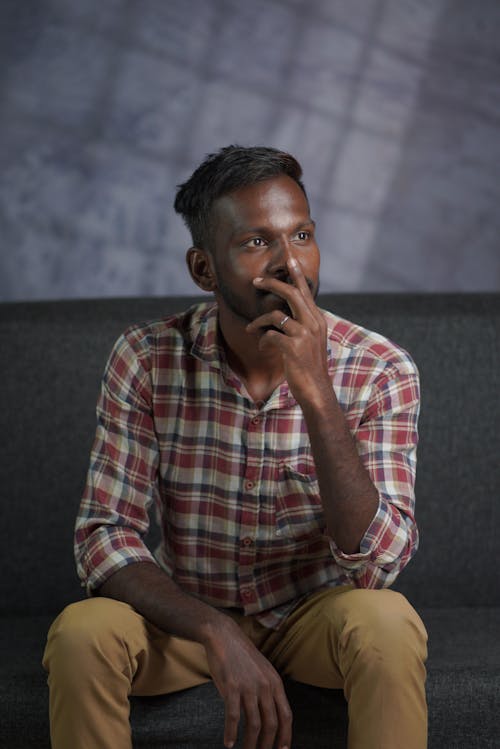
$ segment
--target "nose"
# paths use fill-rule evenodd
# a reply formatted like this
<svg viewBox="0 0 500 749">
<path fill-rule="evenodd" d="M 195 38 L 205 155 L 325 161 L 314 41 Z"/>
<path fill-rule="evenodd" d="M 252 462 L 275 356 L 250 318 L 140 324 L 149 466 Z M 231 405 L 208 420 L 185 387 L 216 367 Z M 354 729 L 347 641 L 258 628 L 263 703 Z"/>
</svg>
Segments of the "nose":
<svg viewBox="0 0 500 749">
<path fill-rule="evenodd" d="M 282 237 L 276 238 L 272 244 L 272 253 L 268 269 L 268 271 L 271 275 L 285 271 L 288 275 L 287 261 L 294 257 L 294 247 L 292 242 L 286 236 Z"/>
</svg>

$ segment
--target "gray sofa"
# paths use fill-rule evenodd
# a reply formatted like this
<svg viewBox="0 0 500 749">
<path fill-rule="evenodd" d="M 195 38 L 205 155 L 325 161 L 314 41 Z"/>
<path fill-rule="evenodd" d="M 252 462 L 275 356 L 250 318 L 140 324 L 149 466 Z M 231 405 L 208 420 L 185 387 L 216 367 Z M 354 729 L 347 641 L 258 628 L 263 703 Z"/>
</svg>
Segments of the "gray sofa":
<svg viewBox="0 0 500 749">
<path fill-rule="evenodd" d="M 409 597 L 423 617 L 429 632 L 428 694 L 430 713 L 429 745 L 431 749 L 500 748 L 500 583 L 499 578 L 500 516 L 500 295 L 324 295 L 319 304 L 392 338 L 410 351 L 419 365 L 423 393 L 417 487 L 417 516 L 421 531 L 421 549 L 395 585 Z M 82 597 L 72 557 L 72 530 L 94 432 L 94 412 L 101 372 L 113 341 L 129 323 L 161 316 L 186 307 L 194 299 L 172 298 L 0 304 L 1 408 L 0 492 L 1 498 L 0 548 L 2 552 L 0 646 L 0 746 L 15 749 L 49 746 L 46 682 L 40 663 L 49 622 L 68 603 Z M 131 701 L 134 747 L 222 747 L 223 706 L 212 683 L 179 694 Z M 345 747 L 346 707 L 341 694 L 289 682 L 287 686 L 295 717 L 294 748 Z"/>
</svg>

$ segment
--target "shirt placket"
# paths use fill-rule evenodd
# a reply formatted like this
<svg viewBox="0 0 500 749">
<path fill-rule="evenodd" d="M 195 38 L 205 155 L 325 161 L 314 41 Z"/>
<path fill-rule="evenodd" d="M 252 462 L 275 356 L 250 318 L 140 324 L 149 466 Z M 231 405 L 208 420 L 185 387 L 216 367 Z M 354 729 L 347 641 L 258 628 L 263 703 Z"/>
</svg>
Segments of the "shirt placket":
<svg viewBox="0 0 500 749">
<path fill-rule="evenodd" d="M 245 613 L 250 614 L 258 611 L 258 598 L 257 587 L 254 573 L 256 557 L 256 544 L 259 521 L 259 514 L 263 453 L 265 441 L 265 416 L 263 412 L 256 409 L 250 416 L 247 428 L 247 461 L 243 481 L 243 497 L 240 532 L 239 549 L 239 586 L 240 596 Z"/>
</svg>

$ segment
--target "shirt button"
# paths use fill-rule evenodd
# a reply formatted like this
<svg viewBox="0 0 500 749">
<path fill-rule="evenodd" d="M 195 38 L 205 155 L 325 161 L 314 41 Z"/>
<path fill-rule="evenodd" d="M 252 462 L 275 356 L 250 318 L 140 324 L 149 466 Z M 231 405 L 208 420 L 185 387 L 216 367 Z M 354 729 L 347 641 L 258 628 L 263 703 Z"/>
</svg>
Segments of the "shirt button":
<svg viewBox="0 0 500 749">
<path fill-rule="evenodd" d="M 249 480 L 245 482 L 245 489 L 250 490 L 252 490 L 254 487 L 254 482 L 250 480 Z"/>
<path fill-rule="evenodd" d="M 255 597 L 255 596 L 254 592 L 250 589 L 243 589 L 242 592 L 243 599 L 248 602 L 253 601 Z"/>
<path fill-rule="evenodd" d="M 261 420 L 261 418 L 256 416 L 257 417 L 253 417 L 251 421 L 252 424 L 256 425 L 260 424 Z"/>
<path fill-rule="evenodd" d="M 243 540 L 243 545 L 248 546 L 252 545 L 253 541 L 253 539 L 249 537 L 245 537 Z"/>
</svg>

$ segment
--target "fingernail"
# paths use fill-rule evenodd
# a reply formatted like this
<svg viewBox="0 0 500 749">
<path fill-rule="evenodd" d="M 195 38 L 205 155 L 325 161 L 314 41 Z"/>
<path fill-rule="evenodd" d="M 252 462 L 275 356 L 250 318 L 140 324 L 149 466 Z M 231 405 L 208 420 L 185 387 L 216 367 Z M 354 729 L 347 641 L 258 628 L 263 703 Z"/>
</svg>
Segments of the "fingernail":
<svg viewBox="0 0 500 749">
<path fill-rule="evenodd" d="M 296 259 L 292 257 L 292 258 L 289 259 L 289 266 L 295 269 L 298 267 L 298 263 Z M 288 748 L 284 748 L 282 749 L 286 749 Z"/>
<path fill-rule="evenodd" d="M 255 283 L 259 283 L 263 281 L 264 279 L 261 277 L 257 277 L 253 279 L 254 284 Z"/>
</svg>

